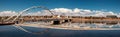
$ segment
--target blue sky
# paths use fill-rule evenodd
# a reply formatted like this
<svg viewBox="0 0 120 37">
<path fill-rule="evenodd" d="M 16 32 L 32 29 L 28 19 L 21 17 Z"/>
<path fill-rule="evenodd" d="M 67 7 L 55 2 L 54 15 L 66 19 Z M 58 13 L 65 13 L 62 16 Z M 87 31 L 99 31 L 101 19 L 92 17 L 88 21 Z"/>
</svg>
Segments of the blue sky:
<svg viewBox="0 0 120 37">
<path fill-rule="evenodd" d="M 0 11 L 5 11 L 9 10 L 16 11 L 22 11 L 22 10 L 32 6 L 44 6 L 50 9 L 59 8 L 68 8 L 72 9 L 76 8 L 83 9 L 98 10 L 112 11 L 116 13 L 119 13 L 120 11 L 120 0 L 0 0 Z"/>
</svg>

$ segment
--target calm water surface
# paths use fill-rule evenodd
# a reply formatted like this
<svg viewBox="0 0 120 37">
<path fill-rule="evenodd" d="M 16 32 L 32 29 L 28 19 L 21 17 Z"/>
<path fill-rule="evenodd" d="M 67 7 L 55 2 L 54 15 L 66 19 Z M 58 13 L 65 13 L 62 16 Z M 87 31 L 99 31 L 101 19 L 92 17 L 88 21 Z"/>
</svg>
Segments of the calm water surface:
<svg viewBox="0 0 120 37">
<path fill-rule="evenodd" d="M 35 27 L 21 26 L 24 28 L 29 31 L 33 32 L 37 32 L 37 34 L 29 33 L 23 31 L 17 28 L 14 28 L 16 27 L 9 25 L 11 26 L 0 26 L 0 37 L 120 37 L 120 30 L 68 30 L 58 29 L 54 29 L 40 28 Z M 101 25 L 97 27 L 101 27 L 106 28 L 107 26 L 110 27 L 107 25 Z M 119 28 L 119 25 L 115 25 L 113 26 L 111 27 L 113 28 Z M 87 26 L 93 26 L 91 27 L 97 26 L 93 24 L 91 25 L 88 24 Z M 76 24 L 74 25 L 79 25 L 77 24 Z M 82 24 L 81 26 L 83 26 Z M 85 24 L 84 26 L 86 26 Z"/>
</svg>

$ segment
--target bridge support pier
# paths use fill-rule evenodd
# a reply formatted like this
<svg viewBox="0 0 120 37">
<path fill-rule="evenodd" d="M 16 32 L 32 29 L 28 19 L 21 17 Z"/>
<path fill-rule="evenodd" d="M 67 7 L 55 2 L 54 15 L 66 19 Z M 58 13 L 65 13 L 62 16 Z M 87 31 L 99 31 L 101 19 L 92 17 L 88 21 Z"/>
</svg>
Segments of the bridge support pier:
<svg viewBox="0 0 120 37">
<path fill-rule="evenodd" d="M 52 25 L 59 25 L 63 23 L 66 23 L 71 21 L 71 19 L 64 19 L 62 20 L 54 20 L 52 21 Z"/>
<path fill-rule="evenodd" d="M 54 20 L 52 24 L 55 25 L 57 25 L 61 23 L 61 21 L 59 20 Z"/>
</svg>

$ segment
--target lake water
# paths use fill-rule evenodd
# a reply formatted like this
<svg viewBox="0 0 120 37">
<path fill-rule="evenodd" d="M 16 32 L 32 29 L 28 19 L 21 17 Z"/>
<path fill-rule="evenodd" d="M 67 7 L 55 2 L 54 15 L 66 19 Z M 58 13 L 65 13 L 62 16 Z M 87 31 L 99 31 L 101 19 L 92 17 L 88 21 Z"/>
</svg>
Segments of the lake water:
<svg viewBox="0 0 120 37">
<path fill-rule="evenodd" d="M 15 27 L 11 25 L 6 25 L 8 26 L 0 26 L 0 37 L 120 37 L 120 30 L 119 29 L 117 30 L 68 30 L 60 29 L 56 29 L 42 28 L 35 27 L 21 26 L 24 28 L 29 31 L 34 32 L 32 33 L 28 33 L 21 30 L 17 28 L 15 28 Z M 72 25 L 82 26 L 82 27 L 86 26 L 90 26 L 94 28 L 94 27 L 98 26 L 97 27 L 105 28 L 109 28 L 109 26 L 112 26 L 110 25 L 103 25 L 99 24 L 101 25 L 89 24 L 84 24 L 76 23 L 72 23 Z M 114 24 L 111 28 L 120 28 L 119 24 L 115 25 Z"/>
</svg>

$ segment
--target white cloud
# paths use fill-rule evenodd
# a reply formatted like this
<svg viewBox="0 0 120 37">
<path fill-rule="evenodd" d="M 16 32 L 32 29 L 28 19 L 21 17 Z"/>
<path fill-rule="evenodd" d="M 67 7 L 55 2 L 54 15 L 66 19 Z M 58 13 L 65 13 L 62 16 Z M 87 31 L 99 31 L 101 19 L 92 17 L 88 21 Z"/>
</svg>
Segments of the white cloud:
<svg viewBox="0 0 120 37">
<path fill-rule="evenodd" d="M 96 10 L 82 9 L 76 8 L 72 9 L 64 8 L 53 8 L 55 9 L 50 9 L 53 13 L 58 15 L 62 15 L 75 16 L 90 16 L 88 15 L 93 16 L 102 16 L 111 15 L 115 15 L 120 16 L 120 12 L 119 14 L 117 14 L 111 11 L 100 11 Z M 43 15 L 51 15 L 48 11 L 44 10 L 41 11 L 30 13 L 27 12 L 26 14 L 21 14 L 24 15 L 38 15 L 36 16 Z M 18 13 L 14 11 L 2 11 L 1 13 L 0 11 L 0 16 L 10 16 Z"/>
<path fill-rule="evenodd" d="M 92 11 L 95 12 L 94 15 L 95 16 L 101 16 L 112 15 L 118 15 L 113 12 L 109 11 L 108 12 L 100 11 L 99 11 Z"/>
<path fill-rule="evenodd" d="M 2 11 L 1 13 L 0 11 L 0 16 L 11 16 L 17 14 L 15 11 Z"/>
<path fill-rule="evenodd" d="M 71 12 L 73 11 L 71 9 L 63 8 L 54 8 L 56 9 L 51 9 L 51 11 L 58 12 L 66 13 Z"/>
<path fill-rule="evenodd" d="M 81 12 L 81 10 L 77 8 L 76 8 L 72 11 L 74 12 L 78 13 L 76 12 Z"/>
</svg>

